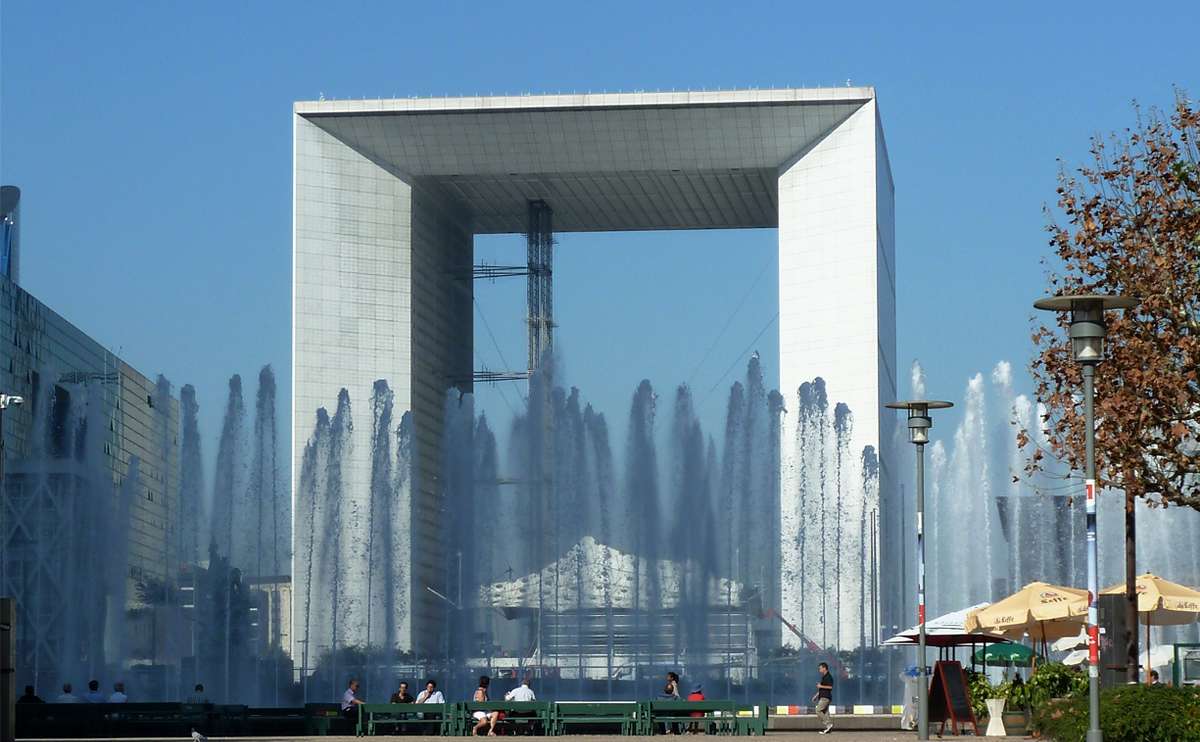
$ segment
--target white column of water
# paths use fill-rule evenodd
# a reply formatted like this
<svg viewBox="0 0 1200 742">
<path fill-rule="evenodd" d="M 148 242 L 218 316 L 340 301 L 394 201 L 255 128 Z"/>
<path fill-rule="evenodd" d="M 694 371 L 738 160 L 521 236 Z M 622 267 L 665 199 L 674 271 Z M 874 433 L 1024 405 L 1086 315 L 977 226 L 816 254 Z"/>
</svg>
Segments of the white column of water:
<svg viewBox="0 0 1200 742">
<path fill-rule="evenodd" d="M 294 633 L 293 660 L 301 669 L 302 678 L 310 675 L 317 657 L 317 627 L 322 626 L 321 622 L 328 599 L 319 592 L 323 577 L 321 556 L 326 546 L 324 536 L 325 485 L 324 472 L 328 458 L 329 416 L 323 407 L 317 410 L 313 432 L 304 449 L 296 490 L 294 510 L 295 554 L 293 573 L 294 601 Z"/>
<path fill-rule="evenodd" d="M 241 378 L 235 374 L 229 379 L 229 390 L 218 447 L 211 503 L 211 544 L 215 545 L 217 554 L 230 559 L 231 563 L 243 563 L 250 553 L 250 526 L 239 521 L 235 514 L 242 499 L 245 493 L 245 471 L 244 408 Z M 204 544 L 206 553 L 209 544 Z"/>
</svg>

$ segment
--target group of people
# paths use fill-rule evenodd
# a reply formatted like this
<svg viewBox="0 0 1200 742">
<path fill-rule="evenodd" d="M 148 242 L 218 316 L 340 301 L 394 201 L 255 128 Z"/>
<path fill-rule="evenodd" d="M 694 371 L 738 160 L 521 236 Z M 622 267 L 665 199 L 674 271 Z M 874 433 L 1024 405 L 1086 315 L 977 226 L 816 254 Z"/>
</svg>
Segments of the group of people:
<svg viewBox="0 0 1200 742">
<path fill-rule="evenodd" d="M 72 704 L 83 703 L 126 703 L 128 699 L 123 682 L 114 682 L 112 694 L 106 694 L 100 690 L 100 684 L 96 679 L 88 682 L 88 691 L 82 696 L 74 694 L 72 683 L 63 683 L 62 692 L 51 702 Z M 22 696 L 17 699 L 16 703 L 45 703 L 45 701 L 36 695 L 35 688 L 30 685 L 26 685 Z"/>
<path fill-rule="evenodd" d="M 414 698 L 409 692 L 409 684 L 403 680 L 399 682 L 397 690 L 390 696 L 389 703 L 396 704 L 442 704 L 446 702 L 434 679 L 429 679 L 424 689 Z M 358 711 L 356 707 L 366 703 L 358 697 L 360 684 L 357 678 L 352 678 L 349 682 L 341 703 L 341 710 L 344 716 L 351 719 L 357 718 Z M 493 712 L 475 711 L 476 725 L 473 729 L 474 734 L 485 733 L 489 736 L 495 736 L 495 725 L 506 716 L 503 712 Z M 536 696 L 529 686 L 529 678 L 524 678 L 520 685 L 504 694 L 505 701 L 536 701 Z M 472 698 L 473 702 L 484 703 L 489 701 L 490 677 L 485 675 L 479 677 L 479 684 Z"/>
</svg>

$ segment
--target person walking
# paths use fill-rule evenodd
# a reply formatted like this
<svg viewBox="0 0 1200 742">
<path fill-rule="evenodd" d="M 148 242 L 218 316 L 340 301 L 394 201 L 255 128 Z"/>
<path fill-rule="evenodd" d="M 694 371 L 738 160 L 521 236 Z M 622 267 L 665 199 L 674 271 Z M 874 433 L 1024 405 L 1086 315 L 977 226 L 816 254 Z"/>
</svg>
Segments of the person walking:
<svg viewBox="0 0 1200 742">
<path fill-rule="evenodd" d="M 815 712 L 822 727 L 819 734 L 829 734 L 833 729 L 833 724 L 828 710 L 832 700 L 833 678 L 829 670 L 829 664 L 822 662 L 817 666 L 820 677 L 816 687 L 817 691 L 811 699 L 815 704 Z"/>
</svg>

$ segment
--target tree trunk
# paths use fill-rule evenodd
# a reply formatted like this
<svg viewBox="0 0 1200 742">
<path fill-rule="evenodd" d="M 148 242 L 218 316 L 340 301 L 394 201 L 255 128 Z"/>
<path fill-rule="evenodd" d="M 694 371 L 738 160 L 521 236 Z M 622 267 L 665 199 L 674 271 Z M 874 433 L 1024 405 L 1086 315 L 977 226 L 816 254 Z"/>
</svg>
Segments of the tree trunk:
<svg viewBox="0 0 1200 742">
<path fill-rule="evenodd" d="M 1127 682 L 1138 683 L 1139 677 L 1138 621 L 1136 583 L 1137 574 L 1136 557 L 1136 542 L 1135 513 L 1136 497 L 1126 492 L 1125 515 L 1125 623 L 1126 671 Z"/>
</svg>

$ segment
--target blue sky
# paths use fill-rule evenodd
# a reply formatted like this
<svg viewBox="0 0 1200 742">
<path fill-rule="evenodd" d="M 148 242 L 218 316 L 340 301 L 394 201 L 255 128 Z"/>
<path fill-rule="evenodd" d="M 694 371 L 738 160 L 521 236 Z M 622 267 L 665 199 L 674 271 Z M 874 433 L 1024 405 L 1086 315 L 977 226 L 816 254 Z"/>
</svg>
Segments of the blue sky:
<svg viewBox="0 0 1200 742">
<path fill-rule="evenodd" d="M 1085 158 L 1089 135 L 1131 125 L 1131 101 L 1169 106 L 1175 85 L 1200 92 L 1199 4 L 1161 2 L 1148 11 L 1126 3 L 771 3 L 738 3 L 46 2 L 7 0 L 0 7 L 0 180 L 23 188 L 23 285 L 146 373 L 198 386 L 208 455 L 212 456 L 228 374 L 252 379 L 261 363 L 275 364 L 283 391 L 290 387 L 291 103 L 299 99 L 544 91 L 842 85 L 876 86 L 897 189 L 898 355 L 902 377 L 913 357 L 925 362 L 930 394 L 956 399 L 970 375 L 1006 358 L 1023 368 L 1029 356 L 1029 303 L 1043 290 L 1044 204 L 1053 200 L 1058 157 L 1075 164 Z M 663 393 L 690 377 L 709 430 L 719 430 L 728 370 L 777 311 L 773 231 L 562 236 L 556 264 L 556 307 L 567 378 L 608 414 L 622 441 L 629 398 L 638 380 L 648 376 Z M 511 366 L 523 358 L 523 286 L 479 285 L 479 301 Z M 507 262 L 522 252 L 518 239 L 488 237 L 477 242 L 478 257 Z M 478 363 L 498 367 L 500 355 L 477 322 Z M 756 346 L 776 374 L 773 326 Z M 505 399 L 489 391 L 484 400 L 497 417 L 507 418 Z"/>
</svg>

